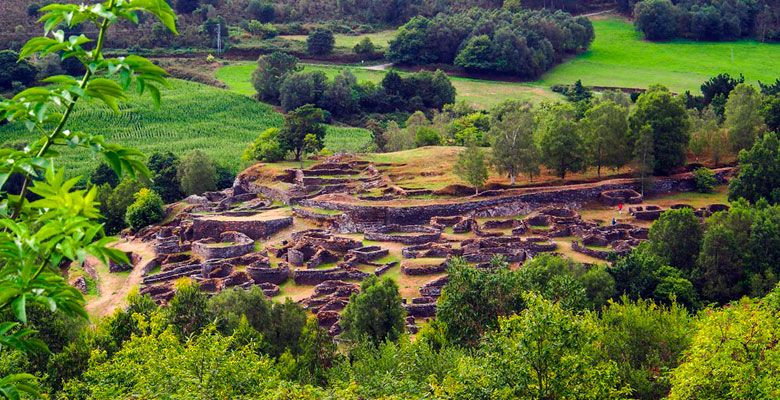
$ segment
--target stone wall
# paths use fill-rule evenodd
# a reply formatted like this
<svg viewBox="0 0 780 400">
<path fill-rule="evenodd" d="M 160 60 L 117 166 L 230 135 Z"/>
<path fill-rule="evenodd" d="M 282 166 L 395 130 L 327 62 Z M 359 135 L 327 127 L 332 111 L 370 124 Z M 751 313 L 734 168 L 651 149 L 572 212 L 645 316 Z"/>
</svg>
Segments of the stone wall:
<svg viewBox="0 0 780 400">
<path fill-rule="evenodd" d="M 254 251 L 254 241 L 241 232 L 224 232 L 219 235 L 219 240 L 208 238 L 203 239 L 193 242 L 191 246 L 193 253 L 200 256 L 205 260 L 214 259 L 221 259 L 239 257 Z"/>
<path fill-rule="evenodd" d="M 193 239 L 196 240 L 206 238 L 218 238 L 223 232 L 234 231 L 243 233 L 250 238 L 255 240 L 267 237 L 272 235 L 280 230 L 292 225 L 293 221 L 293 217 L 280 217 L 275 219 L 261 220 L 245 219 L 247 220 L 208 218 L 197 218 L 193 219 L 192 230 Z"/>
</svg>

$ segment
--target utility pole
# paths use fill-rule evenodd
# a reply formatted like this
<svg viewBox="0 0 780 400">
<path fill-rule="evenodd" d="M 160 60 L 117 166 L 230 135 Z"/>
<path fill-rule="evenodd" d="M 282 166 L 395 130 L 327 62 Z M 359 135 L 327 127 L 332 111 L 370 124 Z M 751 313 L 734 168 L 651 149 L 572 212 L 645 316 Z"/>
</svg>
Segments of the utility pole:
<svg viewBox="0 0 780 400">
<path fill-rule="evenodd" d="M 220 55 L 222 52 L 221 33 L 221 25 L 222 24 L 218 23 L 217 28 L 217 55 Z"/>
</svg>

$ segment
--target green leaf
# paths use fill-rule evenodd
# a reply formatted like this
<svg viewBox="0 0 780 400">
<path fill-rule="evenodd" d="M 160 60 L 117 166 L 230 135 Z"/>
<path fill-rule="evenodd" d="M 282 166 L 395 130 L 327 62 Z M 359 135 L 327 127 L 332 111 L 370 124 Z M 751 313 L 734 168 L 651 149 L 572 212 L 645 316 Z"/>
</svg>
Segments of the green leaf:
<svg viewBox="0 0 780 400">
<path fill-rule="evenodd" d="M 141 10 L 146 11 L 154 15 L 172 32 L 178 35 L 176 27 L 176 15 L 168 3 L 164 0 L 131 0 L 130 5 L 130 10 Z"/>
<path fill-rule="evenodd" d="M 11 307 L 13 312 L 17 319 L 23 323 L 27 323 L 26 312 L 26 294 L 23 294 L 18 297 L 11 303 Z"/>
</svg>

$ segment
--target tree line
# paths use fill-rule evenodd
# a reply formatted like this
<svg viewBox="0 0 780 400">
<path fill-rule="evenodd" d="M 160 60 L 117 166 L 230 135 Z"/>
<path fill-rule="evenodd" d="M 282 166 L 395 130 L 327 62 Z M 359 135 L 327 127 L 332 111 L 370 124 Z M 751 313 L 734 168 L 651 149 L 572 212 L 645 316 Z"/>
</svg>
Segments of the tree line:
<svg viewBox="0 0 780 400">
<path fill-rule="evenodd" d="M 414 17 L 400 28 L 395 39 L 391 41 L 385 55 L 392 62 L 409 65 L 450 64 L 472 72 L 507 74 L 525 78 L 535 78 L 562 60 L 565 55 L 587 49 L 594 37 L 593 24 L 585 17 L 575 17 L 562 11 L 536 10 L 489 10 L 474 8 L 464 12 L 438 15 L 432 18 Z"/>
<path fill-rule="evenodd" d="M 624 13 L 633 16 L 637 30 L 643 33 L 648 40 L 660 41 L 681 38 L 706 41 L 735 40 L 742 38 L 754 38 L 761 41 L 775 41 L 780 39 L 780 22 L 778 4 L 772 0 L 750 1 L 742 0 L 730 1 L 716 0 L 703 2 L 688 0 L 672 2 L 668 0 L 618 0 L 619 9 Z"/>
</svg>

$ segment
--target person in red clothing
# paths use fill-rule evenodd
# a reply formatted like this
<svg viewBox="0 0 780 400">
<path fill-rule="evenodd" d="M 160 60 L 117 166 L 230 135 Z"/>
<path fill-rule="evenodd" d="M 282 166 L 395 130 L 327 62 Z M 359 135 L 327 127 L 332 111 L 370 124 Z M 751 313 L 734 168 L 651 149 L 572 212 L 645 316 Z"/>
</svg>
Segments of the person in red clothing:
<svg viewBox="0 0 780 400">
<path fill-rule="evenodd" d="M 623 205 L 624 204 L 620 203 L 619 202 L 618 207 L 619 214 L 622 214 L 622 211 Z"/>
</svg>

